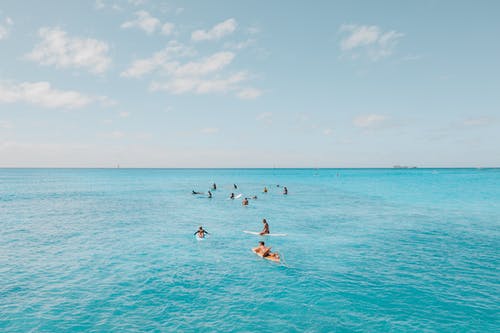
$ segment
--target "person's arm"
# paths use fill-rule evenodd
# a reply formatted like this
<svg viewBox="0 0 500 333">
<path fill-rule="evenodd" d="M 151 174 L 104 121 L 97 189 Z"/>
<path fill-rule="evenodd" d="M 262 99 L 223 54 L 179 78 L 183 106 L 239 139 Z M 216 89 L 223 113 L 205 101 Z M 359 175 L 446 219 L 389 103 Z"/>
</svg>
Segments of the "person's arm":
<svg viewBox="0 0 500 333">
<path fill-rule="evenodd" d="M 197 230 L 193 235 L 195 235 L 199 232 Z"/>
<path fill-rule="evenodd" d="M 205 235 L 206 234 L 210 234 L 208 231 L 204 230 Z"/>
</svg>

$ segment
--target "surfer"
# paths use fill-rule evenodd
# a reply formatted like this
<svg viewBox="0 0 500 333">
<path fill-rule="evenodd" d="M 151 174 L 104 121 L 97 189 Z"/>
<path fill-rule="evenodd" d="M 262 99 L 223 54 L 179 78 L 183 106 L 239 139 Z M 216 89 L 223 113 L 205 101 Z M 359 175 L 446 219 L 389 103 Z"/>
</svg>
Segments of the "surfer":
<svg viewBox="0 0 500 333">
<path fill-rule="evenodd" d="M 207 235 L 209 234 L 206 230 L 205 231 L 201 225 L 198 230 L 193 234 L 198 236 L 197 237 L 201 238 L 205 238 L 206 233 Z"/>
<path fill-rule="evenodd" d="M 263 193 L 268 193 L 268 191 L 267 187 L 264 187 Z"/>
<path fill-rule="evenodd" d="M 242 202 L 243 207 L 244 206 L 248 206 L 249 203 L 248 198 L 244 198 Z"/>
<path fill-rule="evenodd" d="M 203 192 L 200 192 L 192 190 L 192 194 L 195 195 L 199 194 L 203 194 Z"/>
<path fill-rule="evenodd" d="M 212 198 L 212 194 L 210 190 L 208 190 L 208 198 Z"/>
<path fill-rule="evenodd" d="M 215 190 L 217 189 L 216 183 L 214 182 L 212 186 L 212 189 Z"/>
<path fill-rule="evenodd" d="M 234 189 L 237 189 L 239 187 L 235 184 L 233 184 Z"/>
<path fill-rule="evenodd" d="M 267 258 L 272 259 L 278 261 L 280 260 L 280 257 L 278 253 L 272 253 L 271 251 L 271 247 L 266 247 L 264 242 L 260 240 L 259 245 L 259 246 L 253 249 L 253 252 L 264 258 Z"/>
<path fill-rule="evenodd" d="M 263 226 L 264 224 L 263 229 L 260 233 L 260 235 L 270 234 L 268 233 L 270 233 L 269 226 L 266 219 L 265 218 L 262 220 Z"/>
<path fill-rule="evenodd" d="M 235 197 L 234 193 L 231 193 L 230 198 L 230 199 L 234 199 Z"/>
<path fill-rule="evenodd" d="M 284 195 L 287 195 L 288 194 L 288 190 L 286 186 L 285 185 L 283 192 Z"/>
<path fill-rule="evenodd" d="M 255 194 L 253 197 L 252 195 L 252 199 L 256 200 L 258 198 Z"/>
</svg>

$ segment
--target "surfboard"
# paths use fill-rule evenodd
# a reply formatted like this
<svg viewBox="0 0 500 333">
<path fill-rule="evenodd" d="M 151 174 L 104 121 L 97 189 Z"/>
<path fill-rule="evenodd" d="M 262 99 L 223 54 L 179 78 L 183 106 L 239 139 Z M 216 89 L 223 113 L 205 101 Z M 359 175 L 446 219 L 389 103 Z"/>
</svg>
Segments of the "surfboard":
<svg viewBox="0 0 500 333">
<path fill-rule="evenodd" d="M 256 252 L 253 248 L 252 251 L 253 252 L 260 257 L 264 259 L 265 259 L 275 262 L 279 263 L 280 261 L 280 259 L 273 257 L 264 257 Z"/>
<path fill-rule="evenodd" d="M 233 198 L 237 199 L 243 196 L 241 195 L 243 194 L 239 194 L 237 195 Z"/>
<path fill-rule="evenodd" d="M 260 232 L 250 231 L 245 230 L 242 232 L 249 234 L 263 236 L 271 236 L 280 237 L 287 236 L 287 234 L 281 233 L 272 233 L 268 234 L 260 235 Z"/>
<path fill-rule="evenodd" d="M 206 235 L 205 237 L 199 237 L 197 234 L 195 237 L 198 241 L 202 241 L 206 239 Z"/>
</svg>

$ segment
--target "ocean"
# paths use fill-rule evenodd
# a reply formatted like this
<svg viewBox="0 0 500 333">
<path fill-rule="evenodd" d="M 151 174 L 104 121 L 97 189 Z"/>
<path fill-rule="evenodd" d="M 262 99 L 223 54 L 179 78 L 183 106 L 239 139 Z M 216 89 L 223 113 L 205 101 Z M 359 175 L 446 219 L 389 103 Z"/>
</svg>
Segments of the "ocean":
<svg viewBox="0 0 500 333">
<path fill-rule="evenodd" d="M 0 169 L 0 332 L 342 332 L 347 331 L 382 332 L 492 332 L 500 330 L 500 169 Z M 250 251 L 262 239 L 283 257 L 282 265 L 262 259 Z M 263 217 L 269 222 L 271 233 L 287 233 L 286 237 L 264 237 L 247 234 L 242 230 L 261 231 Z M 218 185 L 212 199 L 191 194 L 192 190 L 206 192 L 214 182 Z M 241 199 L 229 200 L 230 192 L 248 197 L 256 196 L 247 207 L 242 206 Z M 202 225 L 211 235 L 200 242 L 192 234 Z M 289 195 L 282 195 L 283 185 L 288 188 Z M 261 193 L 266 185 L 269 193 Z"/>
</svg>

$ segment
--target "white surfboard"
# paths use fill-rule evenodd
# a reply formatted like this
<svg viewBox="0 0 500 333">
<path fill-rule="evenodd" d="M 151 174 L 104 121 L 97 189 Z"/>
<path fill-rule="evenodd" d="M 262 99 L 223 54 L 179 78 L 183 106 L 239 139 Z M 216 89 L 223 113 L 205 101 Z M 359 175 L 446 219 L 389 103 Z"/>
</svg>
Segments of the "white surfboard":
<svg viewBox="0 0 500 333">
<path fill-rule="evenodd" d="M 263 236 L 271 236 L 280 237 L 287 236 L 287 234 L 281 233 L 272 233 L 268 234 L 260 235 L 260 232 L 250 231 L 245 230 L 242 232 L 249 234 Z"/>
<path fill-rule="evenodd" d="M 235 196 L 235 199 L 237 199 L 243 196 L 241 195 L 243 194 L 239 194 Z"/>
</svg>

